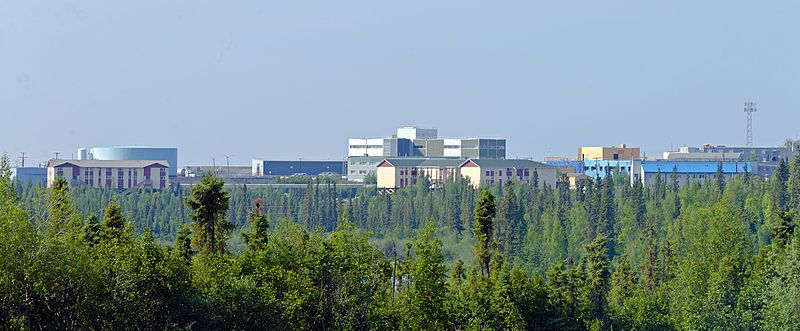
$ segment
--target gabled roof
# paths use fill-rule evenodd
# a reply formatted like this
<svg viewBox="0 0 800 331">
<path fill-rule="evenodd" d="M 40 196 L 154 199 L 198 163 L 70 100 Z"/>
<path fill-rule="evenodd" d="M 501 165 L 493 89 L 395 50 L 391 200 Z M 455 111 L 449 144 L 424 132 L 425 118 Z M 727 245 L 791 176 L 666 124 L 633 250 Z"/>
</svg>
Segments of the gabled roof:
<svg viewBox="0 0 800 331">
<path fill-rule="evenodd" d="M 455 168 L 463 163 L 463 159 L 453 158 L 415 158 L 404 157 L 400 158 L 386 158 L 377 166 L 387 163 L 395 167 L 434 167 Z"/>
<path fill-rule="evenodd" d="M 66 165 L 68 164 L 80 167 L 91 168 L 142 168 L 153 165 L 158 165 L 169 168 L 169 163 L 165 160 L 61 160 L 56 159 L 48 161 L 48 167 L 56 167 Z"/>
<path fill-rule="evenodd" d="M 644 161 L 641 163 L 642 169 L 645 173 L 653 173 L 660 172 L 664 174 L 671 173 L 675 168 L 678 173 L 716 173 L 719 163 L 720 162 L 677 161 Z M 722 173 L 744 173 L 745 171 L 753 172 L 754 168 L 750 162 L 723 162 Z"/>
<path fill-rule="evenodd" d="M 505 168 L 555 168 L 555 167 L 543 163 L 530 160 L 522 159 L 469 159 L 461 163 L 461 167 L 470 162 L 479 166 L 480 167 Z"/>
</svg>

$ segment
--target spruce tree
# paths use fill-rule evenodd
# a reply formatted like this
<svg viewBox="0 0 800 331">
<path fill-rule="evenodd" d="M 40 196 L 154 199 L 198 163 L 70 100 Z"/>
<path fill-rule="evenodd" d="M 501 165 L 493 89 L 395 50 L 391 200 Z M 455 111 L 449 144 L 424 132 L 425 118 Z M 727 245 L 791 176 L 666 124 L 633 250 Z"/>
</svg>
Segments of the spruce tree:
<svg viewBox="0 0 800 331">
<path fill-rule="evenodd" d="M 57 177 L 48 191 L 47 197 L 48 199 L 48 223 L 50 236 L 59 236 L 75 228 L 80 228 L 80 216 L 77 211 L 70 195 L 67 181 L 62 177 Z"/>
<path fill-rule="evenodd" d="M 789 174 L 787 182 L 787 194 L 789 198 L 787 209 L 793 212 L 794 215 L 798 214 L 800 207 L 800 155 L 796 155 L 798 156 L 793 157 L 788 170 Z"/>
<path fill-rule="evenodd" d="M 191 228 L 185 225 L 180 227 L 180 230 L 178 231 L 174 245 L 174 251 L 181 260 L 188 265 L 191 261 L 191 259 L 194 254 L 194 252 L 191 246 Z"/>
<path fill-rule="evenodd" d="M 129 236 L 126 235 L 126 219 L 122 216 L 121 207 L 114 196 L 106 208 L 103 215 L 100 236 L 101 240 L 108 243 L 123 241 L 127 240 Z"/>
<path fill-rule="evenodd" d="M 773 211 L 775 215 L 779 215 L 786 210 L 789 198 L 787 191 L 787 183 L 789 175 L 788 168 L 783 158 L 781 158 L 777 167 L 772 177 L 772 195 Z"/>
<path fill-rule="evenodd" d="M 85 225 L 84 226 L 84 235 L 85 239 L 90 245 L 94 245 L 100 243 L 101 226 L 97 216 L 93 214 L 88 217 Z"/>
<path fill-rule="evenodd" d="M 673 199 L 673 203 L 672 220 L 677 219 L 680 215 L 681 207 L 679 191 L 680 188 L 677 170 L 677 166 L 674 166 L 672 172 L 670 179 L 671 179 L 671 191 Z"/>
<path fill-rule="evenodd" d="M 723 170 L 723 166 L 722 162 L 719 162 L 718 165 L 715 177 L 716 177 L 716 185 L 718 193 L 721 195 L 724 193 L 726 183 L 725 182 L 724 174 Z"/>
<path fill-rule="evenodd" d="M 190 216 L 192 220 L 194 229 L 193 243 L 201 253 L 226 253 L 226 241 L 234 226 L 225 216 L 229 208 L 229 195 L 223 188 L 224 182 L 215 176 L 211 175 L 204 177 L 200 180 L 199 184 L 193 187 L 190 192 L 190 197 L 185 198 L 186 206 L 191 209 Z"/>
<path fill-rule="evenodd" d="M 269 221 L 266 214 L 263 214 L 263 200 L 260 198 L 256 198 L 253 202 L 253 207 L 247 216 L 251 226 L 251 229 L 243 234 L 243 239 L 248 248 L 249 249 L 255 251 L 266 248 L 267 242 L 269 225 Z"/>
<path fill-rule="evenodd" d="M 482 275 L 489 276 L 489 266 L 494 248 L 493 236 L 494 228 L 494 218 L 496 214 L 495 198 L 493 194 L 486 189 L 482 189 L 475 208 L 473 229 L 476 242 L 475 245 L 475 255 L 481 267 L 481 271 Z"/>
<path fill-rule="evenodd" d="M 610 287 L 610 264 L 608 259 L 607 240 L 606 235 L 600 235 L 585 246 L 586 255 L 583 260 L 586 273 L 586 281 L 584 294 L 589 306 L 589 314 L 586 323 L 588 329 L 608 329 L 607 310 L 607 297 Z"/>
</svg>

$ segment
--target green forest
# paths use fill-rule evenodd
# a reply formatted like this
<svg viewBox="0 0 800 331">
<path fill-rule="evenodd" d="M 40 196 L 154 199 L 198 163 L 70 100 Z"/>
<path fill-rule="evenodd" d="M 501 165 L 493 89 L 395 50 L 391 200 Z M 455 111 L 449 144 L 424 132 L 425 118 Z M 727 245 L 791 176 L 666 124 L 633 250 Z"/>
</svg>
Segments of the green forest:
<svg viewBox="0 0 800 331">
<path fill-rule="evenodd" d="M 728 180 L 719 174 L 713 182 L 679 184 L 674 173 L 660 174 L 654 186 L 631 185 L 624 172 L 584 181 L 572 190 L 565 176 L 553 187 L 513 182 L 475 189 L 462 179 L 452 179 L 432 190 L 426 179 L 388 195 L 373 188 L 339 189 L 335 180 L 309 180 L 305 189 L 255 189 L 244 186 L 226 187 L 221 179 L 209 175 L 189 189 L 118 191 L 69 187 L 62 179 L 47 189 L 11 181 L 8 157 L 3 157 L 0 169 L 0 327 L 6 329 L 105 329 L 357 330 L 696 330 L 701 329 L 800 330 L 800 243 L 793 222 L 800 213 L 800 157 L 782 162 L 769 180 L 747 174 Z"/>
</svg>

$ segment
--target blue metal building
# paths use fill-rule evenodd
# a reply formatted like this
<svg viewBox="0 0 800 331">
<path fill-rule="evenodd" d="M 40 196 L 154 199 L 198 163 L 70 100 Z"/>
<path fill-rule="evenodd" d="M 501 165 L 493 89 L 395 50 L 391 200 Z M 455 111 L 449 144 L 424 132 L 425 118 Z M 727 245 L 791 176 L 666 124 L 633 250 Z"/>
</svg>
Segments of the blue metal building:
<svg viewBox="0 0 800 331">
<path fill-rule="evenodd" d="M 326 173 L 334 173 L 342 176 L 346 176 L 347 161 L 283 161 L 261 160 L 253 160 L 253 174 L 260 176 L 289 176 L 297 174 L 304 174 L 314 176 Z"/>
<path fill-rule="evenodd" d="M 45 186 L 47 182 L 47 168 L 39 167 L 17 167 L 11 169 L 11 178 L 16 180 L 22 183 L 32 183 L 32 184 Z"/>
<path fill-rule="evenodd" d="M 656 181 L 656 177 L 663 182 L 669 181 L 674 171 L 677 176 L 678 184 L 684 185 L 690 182 L 698 182 L 703 183 L 707 181 L 716 180 L 717 172 L 720 162 L 708 161 L 643 161 L 635 163 L 634 171 L 631 175 L 632 182 L 635 180 L 641 180 L 644 185 L 653 185 Z M 753 173 L 758 162 L 732 161 L 722 162 L 722 174 L 726 180 L 739 175 L 747 173 Z"/>
</svg>

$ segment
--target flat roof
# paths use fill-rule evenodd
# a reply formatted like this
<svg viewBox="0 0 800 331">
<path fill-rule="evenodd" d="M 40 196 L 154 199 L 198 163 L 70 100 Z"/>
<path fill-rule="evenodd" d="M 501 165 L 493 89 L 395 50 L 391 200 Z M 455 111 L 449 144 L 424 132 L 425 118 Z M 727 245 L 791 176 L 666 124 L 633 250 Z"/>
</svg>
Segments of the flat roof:
<svg viewBox="0 0 800 331">
<path fill-rule="evenodd" d="M 65 160 L 56 159 L 48 161 L 48 167 L 58 167 L 67 164 L 71 164 L 80 167 L 107 167 L 130 168 L 139 168 L 148 166 L 154 164 L 158 164 L 169 167 L 169 163 L 165 160 Z"/>
<path fill-rule="evenodd" d="M 642 161 L 641 165 L 644 172 L 649 173 L 661 172 L 662 173 L 671 173 L 675 168 L 678 173 L 716 173 L 718 166 L 721 162 L 709 161 L 710 162 L 702 161 Z M 722 162 L 722 173 L 742 173 L 746 170 L 751 172 L 754 171 L 754 167 L 748 162 Z"/>
<path fill-rule="evenodd" d="M 403 157 L 399 158 L 385 158 L 384 161 L 387 162 L 396 167 L 453 167 L 453 168 L 457 167 L 463 163 L 465 159 L 457 158 L 420 158 Z"/>
<path fill-rule="evenodd" d="M 87 147 L 87 149 L 98 148 L 122 148 L 141 149 L 177 149 L 176 147 L 160 146 L 155 146 L 135 145 L 115 145 L 111 146 L 97 146 Z"/>
<path fill-rule="evenodd" d="M 531 160 L 521 159 L 469 159 L 461 163 L 472 162 L 481 167 L 501 167 L 524 168 L 556 168 L 556 167 L 539 162 Z"/>
</svg>

